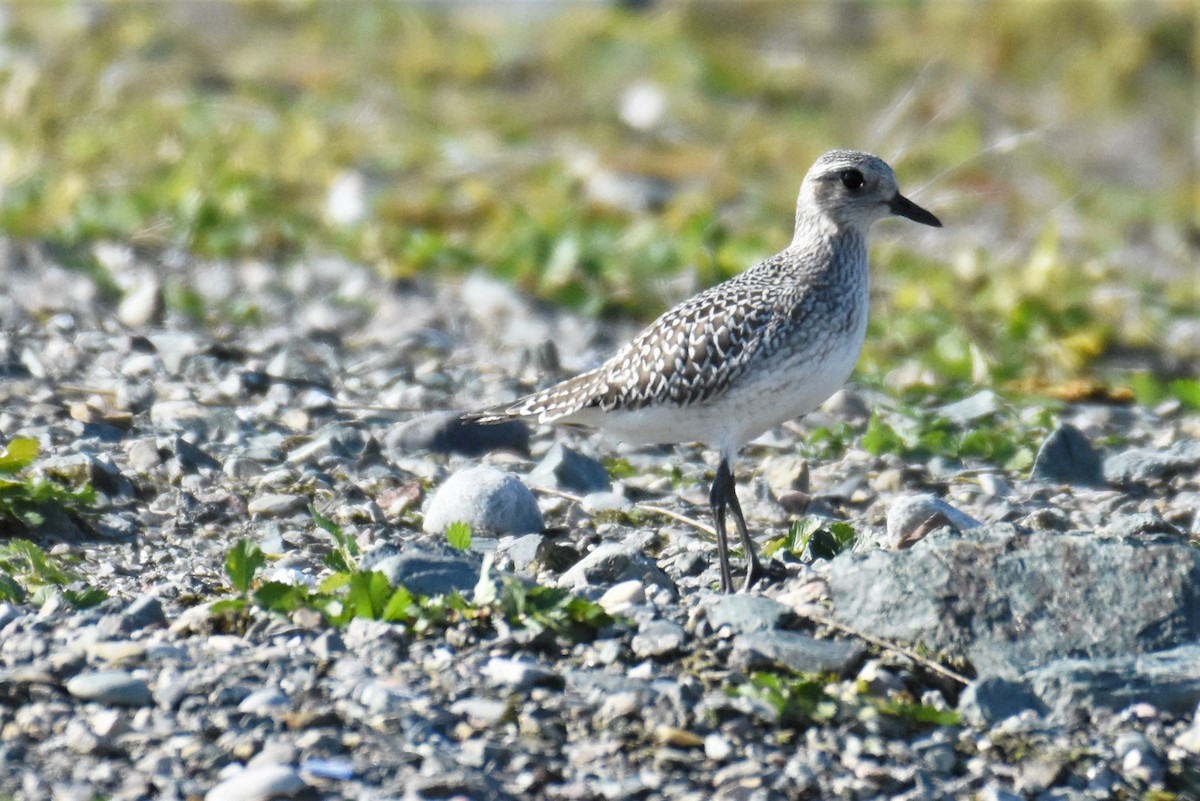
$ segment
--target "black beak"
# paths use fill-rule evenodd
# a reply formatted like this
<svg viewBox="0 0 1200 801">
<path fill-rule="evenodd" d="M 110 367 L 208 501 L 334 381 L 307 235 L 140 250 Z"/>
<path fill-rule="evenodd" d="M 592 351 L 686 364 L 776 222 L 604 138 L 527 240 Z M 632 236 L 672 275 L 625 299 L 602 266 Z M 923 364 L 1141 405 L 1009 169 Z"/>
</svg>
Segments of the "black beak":
<svg viewBox="0 0 1200 801">
<path fill-rule="evenodd" d="M 915 222 L 935 227 L 942 227 L 940 220 L 930 212 L 898 193 L 887 204 L 892 214 L 907 218 Z"/>
</svg>

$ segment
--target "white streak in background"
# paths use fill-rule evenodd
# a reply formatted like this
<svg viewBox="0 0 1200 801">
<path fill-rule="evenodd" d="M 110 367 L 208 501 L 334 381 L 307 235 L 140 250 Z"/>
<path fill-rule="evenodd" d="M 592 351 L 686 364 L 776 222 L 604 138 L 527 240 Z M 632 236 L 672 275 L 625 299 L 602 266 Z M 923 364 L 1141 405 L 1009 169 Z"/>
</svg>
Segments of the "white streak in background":
<svg viewBox="0 0 1200 801">
<path fill-rule="evenodd" d="M 622 92 L 619 102 L 619 117 L 626 125 L 637 130 L 646 131 L 656 127 L 660 124 L 665 113 L 667 103 L 665 91 L 656 83 L 644 80 L 632 83 Z"/>
<path fill-rule="evenodd" d="M 974 154 L 947 168 L 913 191 L 914 196 L 932 184 L 972 163 L 990 155 L 1010 153 L 1026 143 L 1033 140 L 1043 139 L 1050 126 L 1043 126 L 1032 130 L 1018 132 L 999 138 Z"/>
<path fill-rule="evenodd" d="M 329 220 L 338 225 L 348 227 L 360 223 L 366 217 L 365 179 L 359 171 L 347 171 L 340 174 L 332 181 L 326 197 L 325 212 Z"/>
<path fill-rule="evenodd" d="M 931 63 L 927 62 L 904 92 L 883 114 L 873 127 L 868 137 L 869 150 L 876 151 L 880 142 L 884 141 L 902 115 L 911 105 L 917 94 L 917 90 L 926 82 L 926 76 L 930 68 Z M 894 164 L 900 154 L 893 152 L 888 160 Z"/>
</svg>

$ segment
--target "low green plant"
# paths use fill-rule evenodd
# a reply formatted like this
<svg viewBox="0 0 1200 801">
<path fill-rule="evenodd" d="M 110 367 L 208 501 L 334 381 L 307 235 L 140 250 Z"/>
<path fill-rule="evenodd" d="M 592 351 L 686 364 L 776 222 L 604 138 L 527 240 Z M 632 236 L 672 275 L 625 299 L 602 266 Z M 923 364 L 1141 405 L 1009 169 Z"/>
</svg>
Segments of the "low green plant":
<svg viewBox="0 0 1200 801">
<path fill-rule="evenodd" d="M 334 626 L 343 626 L 356 618 L 367 618 L 405 625 L 417 635 L 466 621 L 481 625 L 498 615 L 513 627 L 550 632 L 571 640 L 592 639 L 598 630 L 614 622 L 599 605 L 555 588 L 529 587 L 513 579 L 506 580 L 500 593 L 476 593 L 476 601 L 470 601 L 458 592 L 436 596 L 416 595 L 403 586 L 393 586 L 383 573 L 358 567 L 358 547 L 353 538 L 332 521 L 311 508 L 315 523 L 332 537 L 336 546 L 323 560 L 333 571 L 314 587 L 274 580 L 254 584 L 256 575 L 266 560 L 259 548 L 243 539 L 233 546 L 226 558 L 226 574 L 239 597 L 220 601 L 212 606 L 214 614 L 242 613 L 250 606 L 285 614 L 305 608 L 317 610 Z M 462 543 L 463 530 L 469 547 L 470 528 L 461 524 L 455 538 Z M 483 580 L 489 581 L 485 569 Z"/>
<path fill-rule="evenodd" d="M 868 697 L 869 703 L 882 714 L 905 719 L 915 723 L 936 726 L 954 726 L 960 724 L 961 716 L 957 711 L 949 709 L 941 709 L 925 704 L 887 699 L 872 698 Z"/>
<path fill-rule="evenodd" d="M 548 630 L 569 640 L 589 640 L 594 638 L 597 631 L 612 624 L 615 620 L 598 604 L 574 595 L 564 589 L 539 586 L 528 586 L 519 580 L 509 579 L 505 583 L 499 599 L 499 609 L 509 624 L 537 632 Z"/>
<path fill-rule="evenodd" d="M 828 688 L 836 679 L 830 675 L 779 671 L 759 671 L 750 674 L 745 681 L 726 690 L 728 695 L 747 698 L 765 705 L 771 712 L 773 722 L 782 727 L 801 728 L 810 724 L 826 722 L 840 718 L 847 719 L 872 711 L 885 715 L 904 719 L 923 726 L 954 726 L 960 723 L 960 715 L 952 710 L 939 709 L 929 705 L 873 696 L 861 685 L 853 695 L 836 697 L 828 692 Z"/>
<path fill-rule="evenodd" d="M 105 592 L 88 584 L 84 578 L 62 564 L 29 540 L 15 538 L 0 547 L 0 601 L 19 603 L 29 602 L 40 607 L 53 593 L 58 593 L 75 608 L 89 608 L 104 600 L 108 596 Z"/>
<path fill-rule="evenodd" d="M 851 524 L 839 521 L 830 521 L 814 516 L 809 516 L 792 523 L 785 535 L 770 541 L 763 547 L 763 555 L 768 558 L 782 551 L 786 551 L 805 561 L 811 561 L 815 559 L 830 559 L 853 545 L 856 534 Z"/>
<path fill-rule="evenodd" d="M 856 434 L 853 426 L 844 422 L 840 422 L 828 427 L 820 426 L 808 432 L 800 441 L 800 451 L 806 458 L 832 460 L 842 457 L 850 443 L 854 441 Z"/>
<path fill-rule="evenodd" d="M 767 671 L 759 671 L 751 674 L 746 682 L 731 690 L 731 694 L 763 703 L 773 711 L 776 723 L 780 726 L 798 728 L 813 722 L 821 722 L 835 719 L 840 708 L 836 699 L 826 694 L 826 688 L 832 679 L 826 676 L 815 674 L 799 674 L 791 675 Z"/>
<path fill-rule="evenodd" d="M 1030 420 L 1023 420 L 1015 409 L 1005 408 L 974 421 L 968 426 L 959 425 L 940 415 L 938 411 L 910 408 L 889 416 L 887 421 L 879 413 L 873 413 L 861 441 L 862 448 L 873 455 L 892 453 L 908 459 L 925 459 L 936 456 L 957 460 L 972 460 L 1010 470 L 1025 470 L 1032 465 L 1037 445 L 1050 429 L 1053 410 L 1047 407 Z"/>
<path fill-rule="evenodd" d="M 57 512 L 72 515 L 84 515 L 95 505 L 97 498 L 95 490 L 88 484 L 76 490 L 51 480 L 21 474 L 35 462 L 39 454 L 39 446 L 36 440 L 28 438 L 17 438 L 10 441 L 0 456 L 0 524 L 7 520 L 25 529 L 35 529 L 44 524 L 48 516 Z"/>
</svg>

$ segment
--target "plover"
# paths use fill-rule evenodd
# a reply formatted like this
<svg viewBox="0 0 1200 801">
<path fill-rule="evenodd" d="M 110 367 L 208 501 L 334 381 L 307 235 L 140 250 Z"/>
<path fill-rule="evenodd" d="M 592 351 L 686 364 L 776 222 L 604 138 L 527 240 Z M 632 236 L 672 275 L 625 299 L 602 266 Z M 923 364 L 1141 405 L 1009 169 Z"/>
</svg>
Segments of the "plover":
<svg viewBox="0 0 1200 801">
<path fill-rule="evenodd" d="M 716 534 L 722 592 L 732 591 L 725 513 L 732 515 L 747 559 L 746 589 L 764 574 L 735 492 L 734 462 L 742 445 L 785 421 L 811 412 L 843 385 L 855 365 L 866 333 L 868 309 L 867 231 L 875 221 L 894 214 L 925 225 L 941 227 L 939 219 L 899 193 L 893 169 L 876 155 L 836 149 L 821 156 L 806 175 L 799 190 L 793 239 L 785 249 L 736 276 L 702 292 L 667 311 L 599 367 L 518 400 L 463 416 L 483 423 L 530 417 L 538 422 L 591 426 L 634 444 L 701 442 L 718 450 L 720 459 L 709 496 Z"/>
</svg>

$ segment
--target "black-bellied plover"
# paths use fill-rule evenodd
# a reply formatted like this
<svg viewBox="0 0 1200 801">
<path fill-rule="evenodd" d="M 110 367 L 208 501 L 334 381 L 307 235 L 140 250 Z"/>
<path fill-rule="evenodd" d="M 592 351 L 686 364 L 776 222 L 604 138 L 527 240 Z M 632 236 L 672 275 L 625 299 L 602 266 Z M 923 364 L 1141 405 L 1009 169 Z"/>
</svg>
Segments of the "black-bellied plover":
<svg viewBox="0 0 1200 801">
<path fill-rule="evenodd" d="M 732 514 L 747 558 L 746 589 L 763 574 L 735 490 L 734 461 L 742 445 L 781 423 L 812 411 L 842 386 L 855 366 L 866 333 L 868 309 L 867 231 L 874 221 L 895 214 L 922 224 L 941 227 L 939 219 L 899 193 L 893 169 L 876 155 L 835 149 L 822 155 L 804 178 L 799 192 L 793 240 L 782 252 L 670 309 L 599 367 L 544 390 L 509 403 L 465 415 L 480 422 L 496 422 L 517 417 L 595 427 L 631 443 L 701 442 L 719 450 L 720 460 L 709 496 L 716 534 L 722 591 L 732 591 L 725 512 Z"/>
</svg>

